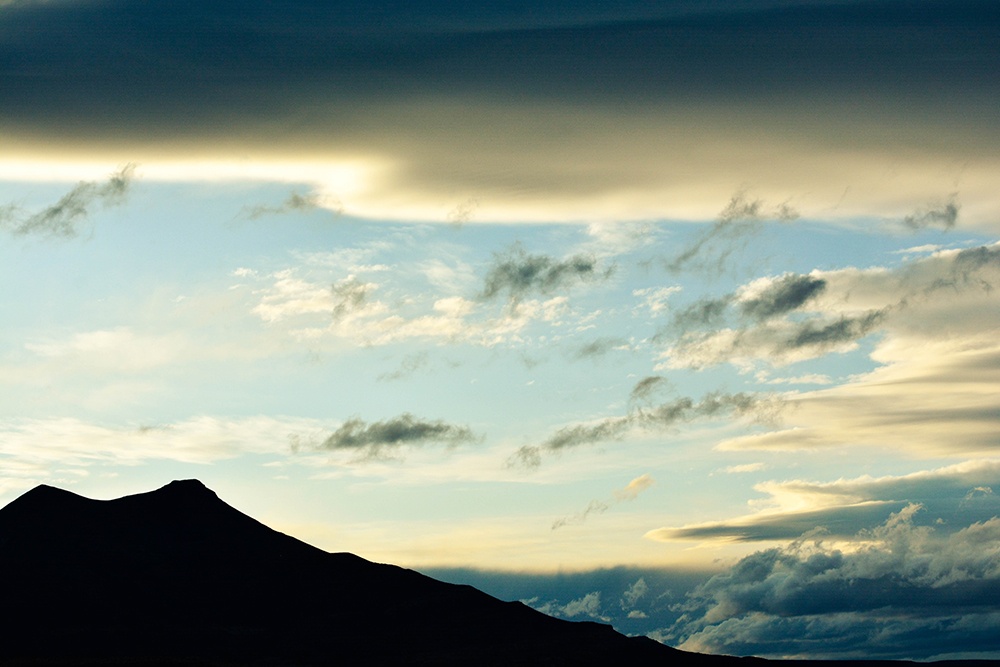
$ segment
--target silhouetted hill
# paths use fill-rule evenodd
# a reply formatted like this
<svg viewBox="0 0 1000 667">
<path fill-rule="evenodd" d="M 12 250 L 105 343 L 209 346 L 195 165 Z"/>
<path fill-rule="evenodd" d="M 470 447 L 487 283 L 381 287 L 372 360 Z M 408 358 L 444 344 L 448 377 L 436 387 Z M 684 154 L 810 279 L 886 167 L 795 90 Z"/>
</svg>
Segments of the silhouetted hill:
<svg viewBox="0 0 1000 667">
<path fill-rule="evenodd" d="M 724 667 L 771 664 L 762 660 L 699 655 L 676 650 L 646 638 L 627 638 L 605 625 L 554 619 L 517 602 L 502 602 L 471 587 L 444 583 L 396 566 L 372 563 L 349 553 L 328 553 L 267 527 L 226 504 L 197 480 L 175 481 L 156 491 L 100 502 L 43 484 L 0 509 L 0 665 L 64 666 L 69 665 L 565 665 L 717 665 Z M 849 665 L 900 665 L 861 661 Z"/>
<path fill-rule="evenodd" d="M 38 486 L 0 510 L 0 571 L 3 581 L 0 614 L 0 656 L 1 660 L 63 661 L 204 661 L 222 664 L 270 664 L 477 665 L 683 664 L 700 659 L 643 638 L 626 638 L 605 625 L 554 620 L 519 603 L 502 602 L 468 586 L 447 584 L 399 567 L 372 563 L 348 553 L 328 553 L 268 528 L 226 504 L 197 480 L 176 481 L 156 491 L 101 502 L 48 486 Z"/>
</svg>

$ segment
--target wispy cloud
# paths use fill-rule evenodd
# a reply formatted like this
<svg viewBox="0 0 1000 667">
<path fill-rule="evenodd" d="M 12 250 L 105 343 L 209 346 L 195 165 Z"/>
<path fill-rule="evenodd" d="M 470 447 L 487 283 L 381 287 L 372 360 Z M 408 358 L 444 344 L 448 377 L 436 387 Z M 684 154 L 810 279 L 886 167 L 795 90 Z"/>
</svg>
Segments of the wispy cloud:
<svg viewBox="0 0 1000 667">
<path fill-rule="evenodd" d="M 647 473 L 633 479 L 624 488 L 614 490 L 611 498 L 600 500 L 592 500 L 584 510 L 572 515 L 558 519 L 552 524 L 551 529 L 556 530 L 566 526 L 583 523 L 591 514 L 601 514 L 607 511 L 617 504 L 634 500 L 643 492 L 655 484 L 655 480 Z"/>
<path fill-rule="evenodd" d="M 356 417 L 347 420 L 336 430 L 317 445 L 319 449 L 335 451 L 350 451 L 358 454 L 358 459 L 364 461 L 396 458 L 404 446 L 421 446 L 432 443 L 437 443 L 452 447 L 477 441 L 479 437 L 467 427 L 450 424 L 441 420 L 425 420 L 408 413 L 381 421 L 368 423 Z"/>
<path fill-rule="evenodd" d="M 515 306 L 525 297 L 532 294 L 549 295 L 558 290 L 569 288 L 577 283 L 608 279 L 614 271 L 614 266 L 602 269 L 593 255 L 578 254 L 561 260 L 542 254 L 529 254 L 519 243 L 504 252 L 494 254 L 493 261 L 484 278 L 484 286 L 480 294 L 480 299 L 489 300 L 505 295 L 511 305 Z"/>
<path fill-rule="evenodd" d="M 700 235 L 691 244 L 672 259 L 665 261 L 664 266 L 668 271 L 675 273 L 688 269 L 722 271 L 728 259 L 744 239 L 759 232 L 763 221 L 769 220 L 790 221 L 799 217 L 798 212 L 786 203 L 768 208 L 763 200 L 749 197 L 746 190 L 741 190 L 734 194 L 709 229 Z"/>
<path fill-rule="evenodd" d="M 242 208 L 236 218 L 248 220 L 255 220 L 268 216 L 282 215 L 295 212 L 305 212 L 313 210 L 322 205 L 335 213 L 341 213 L 341 207 L 339 202 L 322 201 L 317 192 L 304 192 L 292 191 L 284 201 L 277 205 L 269 205 L 265 204 L 249 205 Z"/>
<path fill-rule="evenodd" d="M 36 235 L 53 238 L 73 238 L 79 234 L 79 226 L 88 219 L 96 207 L 110 208 L 124 203 L 135 176 L 136 164 L 129 163 L 113 174 L 104 182 L 81 182 L 55 203 L 36 213 L 24 215 L 19 207 L 10 205 L 0 208 L 0 228 L 16 236 Z"/>
<path fill-rule="evenodd" d="M 621 439 L 637 429 L 658 431 L 699 419 L 732 416 L 760 421 L 773 421 L 780 409 L 780 402 L 775 396 L 744 393 L 732 394 L 718 392 L 707 394 L 699 402 L 685 396 L 656 405 L 638 408 L 625 415 L 608 417 L 597 421 L 575 424 L 561 428 L 539 445 L 526 445 L 521 447 L 508 459 L 507 464 L 512 467 L 535 468 L 541 465 L 543 456 L 586 445 Z"/>
<path fill-rule="evenodd" d="M 399 380 L 410 376 L 428 365 L 429 356 L 426 351 L 420 351 L 413 354 L 408 355 L 403 358 L 397 370 L 379 375 L 378 379 L 382 381 L 390 381 Z"/>
</svg>

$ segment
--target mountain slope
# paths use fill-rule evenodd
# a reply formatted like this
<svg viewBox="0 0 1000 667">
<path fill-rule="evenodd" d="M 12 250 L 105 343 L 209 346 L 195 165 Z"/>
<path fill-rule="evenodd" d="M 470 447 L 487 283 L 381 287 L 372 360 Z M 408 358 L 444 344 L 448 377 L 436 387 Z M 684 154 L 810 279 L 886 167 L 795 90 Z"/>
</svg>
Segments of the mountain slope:
<svg viewBox="0 0 1000 667">
<path fill-rule="evenodd" d="M 348 553 L 328 553 L 270 529 L 226 504 L 197 480 L 174 482 L 156 491 L 100 502 L 47 486 L 36 487 L 0 510 L 0 568 L 4 594 L 0 612 L 0 659 L 93 660 L 197 660 L 244 664 L 548 664 L 683 664 L 711 659 L 677 651 L 645 638 L 627 638 L 600 624 L 562 621 L 545 616 L 521 604 L 501 602 L 471 587 L 446 584 L 395 566 L 375 564 Z"/>
</svg>

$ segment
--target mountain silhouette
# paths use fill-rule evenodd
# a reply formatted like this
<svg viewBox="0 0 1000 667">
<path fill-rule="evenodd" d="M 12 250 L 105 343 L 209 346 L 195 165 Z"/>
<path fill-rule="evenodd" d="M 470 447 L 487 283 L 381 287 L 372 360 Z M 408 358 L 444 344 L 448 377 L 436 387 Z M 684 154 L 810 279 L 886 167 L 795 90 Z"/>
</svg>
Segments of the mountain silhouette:
<svg viewBox="0 0 1000 667">
<path fill-rule="evenodd" d="M 646 638 L 627 638 L 606 625 L 553 619 L 518 602 L 503 602 L 468 586 L 448 584 L 397 566 L 372 563 L 350 553 L 329 553 L 271 529 L 226 504 L 198 480 L 175 481 L 157 490 L 107 501 L 92 500 L 51 486 L 38 486 L 0 509 L 0 570 L 3 598 L 0 608 L 0 664 L 516 665 L 678 665 L 738 661 L 681 652 Z"/>
</svg>

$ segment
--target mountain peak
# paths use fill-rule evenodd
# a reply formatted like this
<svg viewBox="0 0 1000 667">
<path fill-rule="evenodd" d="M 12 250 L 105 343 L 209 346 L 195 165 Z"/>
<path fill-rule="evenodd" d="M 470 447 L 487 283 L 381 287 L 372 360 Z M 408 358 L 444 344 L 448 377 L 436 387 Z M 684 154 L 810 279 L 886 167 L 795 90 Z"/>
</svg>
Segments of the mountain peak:
<svg viewBox="0 0 1000 667">
<path fill-rule="evenodd" d="M 198 479 L 186 479 L 182 480 L 174 480 L 152 493 L 163 493 L 202 496 L 207 495 L 217 498 L 217 494 Z"/>
</svg>

